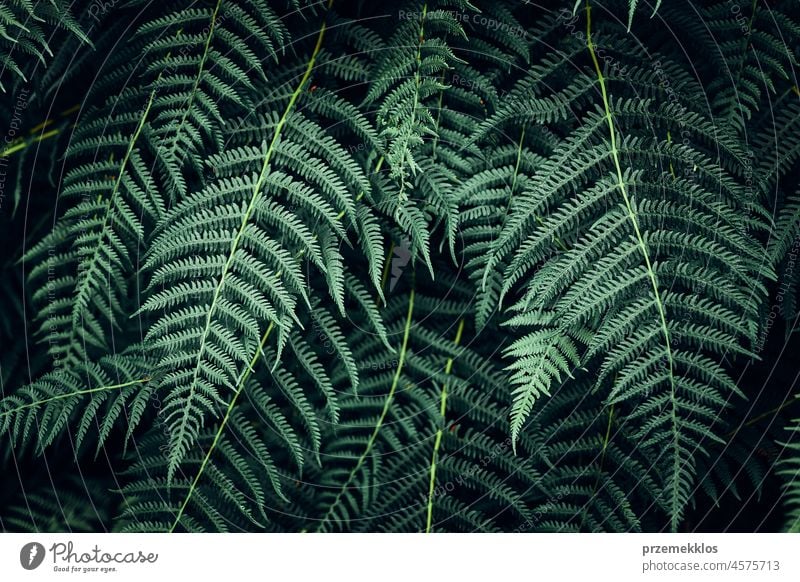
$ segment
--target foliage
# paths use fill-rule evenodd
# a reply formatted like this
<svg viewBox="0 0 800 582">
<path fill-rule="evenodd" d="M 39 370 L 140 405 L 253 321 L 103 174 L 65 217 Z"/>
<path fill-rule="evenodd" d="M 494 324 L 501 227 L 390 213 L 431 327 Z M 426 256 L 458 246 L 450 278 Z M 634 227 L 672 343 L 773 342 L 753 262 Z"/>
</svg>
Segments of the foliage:
<svg viewBox="0 0 800 582">
<path fill-rule="evenodd" d="M 800 149 L 799 12 L 790 0 L 731 13 L 727 3 L 656 2 L 650 15 L 634 0 L 565 1 L 551 10 L 520 1 L 410 0 L 390 9 L 366 3 L 236 0 L 94 3 L 14 0 L 0 9 L 0 76 L 6 96 L 0 106 L 8 137 L 2 145 L 3 279 L 0 319 L 0 424 L 5 477 L 0 529 L 12 531 L 676 531 L 695 527 L 698 513 L 782 482 L 786 529 L 797 529 L 800 472 L 796 397 L 770 392 L 745 372 L 762 365 L 783 370 L 797 320 Z M 48 480 L 51 457 L 90 473 Z"/>
</svg>

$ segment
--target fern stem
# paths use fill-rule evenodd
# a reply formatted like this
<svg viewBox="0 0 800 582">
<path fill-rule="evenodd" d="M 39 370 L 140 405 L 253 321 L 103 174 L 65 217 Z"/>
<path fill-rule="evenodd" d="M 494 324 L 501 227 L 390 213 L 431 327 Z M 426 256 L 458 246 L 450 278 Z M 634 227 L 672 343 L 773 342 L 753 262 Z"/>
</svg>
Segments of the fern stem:
<svg viewBox="0 0 800 582">
<path fill-rule="evenodd" d="M 33 144 L 43 141 L 60 133 L 60 129 L 53 129 L 32 138 L 28 140 L 21 138 L 18 143 L 9 146 L 0 153 L 0 158 L 4 158 L 16 152 L 24 149 Z"/>
<path fill-rule="evenodd" d="M 135 130 L 129 141 L 125 154 L 120 164 L 119 171 L 114 180 L 114 186 L 106 204 L 106 210 L 97 240 L 94 244 L 94 248 L 91 258 L 87 261 L 83 261 L 81 266 L 88 264 L 88 268 L 82 271 L 76 284 L 75 294 L 76 298 L 73 304 L 71 329 L 67 350 L 63 357 L 58 360 L 62 365 L 66 365 L 73 348 L 77 345 L 74 340 L 78 331 L 83 314 L 83 309 L 88 301 L 91 294 L 91 287 L 90 283 L 100 261 L 99 254 L 102 245 L 101 241 L 108 237 L 110 225 L 111 210 L 114 206 L 125 171 L 136 143 L 145 125 L 157 91 L 157 86 L 153 87 Z"/>
<path fill-rule="evenodd" d="M 18 151 L 23 150 L 31 145 L 45 140 L 58 134 L 65 128 L 69 126 L 69 120 L 63 120 L 57 129 L 53 129 L 35 136 L 28 140 L 24 137 L 18 138 L 0 152 L 0 158 L 4 158 Z M 33 135 L 56 122 L 54 118 L 49 118 L 27 131 L 28 134 Z M 66 118 L 72 113 L 81 108 L 78 104 L 61 112 L 60 116 Z"/>
<path fill-rule="evenodd" d="M 185 124 L 197 93 L 209 52 L 211 41 L 215 31 L 218 13 L 222 4 L 222 0 L 217 0 L 217 3 L 212 14 L 209 30 L 204 46 L 204 50 L 199 63 L 197 74 L 194 81 L 192 89 L 185 105 L 181 120 L 176 128 L 170 153 L 173 155 L 179 144 L 179 136 Z"/>
<path fill-rule="evenodd" d="M 50 402 L 94 393 L 123 389 L 127 387 L 139 384 L 143 384 L 149 382 L 151 378 L 147 377 L 123 383 L 82 390 L 72 392 L 55 396 L 23 405 L 6 411 L 0 412 L 0 418 L 16 413 L 29 408 L 37 407 Z"/>
<path fill-rule="evenodd" d="M 381 280 L 381 289 L 385 288 L 387 281 L 389 277 L 391 262 L 392 255 L 395 248 L 395 244 L 393 240 L 390 243 L 390 244 L 385 262 L 384 268 Z M 385 304 L 385 298 L 384 301 Z"/>
<path fill-rule="evenodd" d="M 237 385 L 234 396 L 229 404 L 222 422 L 202 463 L 186 497 L 181 507 L 178 515 L 169 532 L 173 532 L 189 501 L 221 436 L 229 420 L 232 411 L 241 392 L 259 360 L 264 353 L 264 348 L 269 337 L 274 327 L 274 322 L 271 322 L 264 334 L 261 341 L 259 348 L 253 356 L 248 366 L 244 371 Z M 280 278 L 281 272 L 277 272 L 276 278 Z M 302 250 L 297 256 L 302 256 Z"/>
<path fill-rule="evenodd" d="M 518 182 L 527 126 L 523 124 L 521 129 L 517 147 L 516 156 L 513 174 L 509 188 L 509 193 L 507 202 L 504 209 L 501 224 L 501 230 L 505 228 Z M 486 281 L 491 270 L 491 257 L 484 270 L 482 278 L 482 289 L 485 289 Z M 554 240 L 563 252 L 570 250 L 560 237 L 555 236 Z M 544 225 L 544 222 L 539 214 L 533 214 L 534 218 L 539 225 Z"/>
<path fill-rule="evenodd" d="M 734 83 L 731 85 L 736 93 L 736 100 L 732 103 L 740 103 L 740 98 L 738 93 L 738 89 L 740 86 L 741 78 L 744 71 L 746 58 L 747 58 L 747 49 L 750 43 L 750 36 L 752 33 L 752 27 L 756 16 L 758 5 L 757 0 L 752 0 L 751 13 L 747 26 L 748 34 L 744 34 L 742 40 L 742 55 L 739 61 Z"/>
<path fill-rule="evenodd" d="M 433 495 L 435 487 L 436 472 L 438 457 L 438 453 L 442 439 L 445 420 L 447 393 L 448 384 L 445 382 L 442 387 L 440 408 L 441 424 L 436 434 L 432 456 L 430 470 L 430 476 L 428 497 L 426 527 L 425 533 L 430 533 L 432 523 L 433 501 Z M 465 320 L 462 318 L 459 323 L 454 342 L 455 346 L 459 345 L 462 336 Z M 453 363 L 453 358 L 448 358 L 445 370 L 445 375 L 450 375 Z"/>
<path fill-rule="evenodd" d="M 340 502 L 342 497 L 372 449 L 392 403 L 405 361 L 414 305 L 415 292 L 412 288 L 409 297 L 409 301 L 402 342 L 396 369 L 391 386 L 380 415 L 364 450 L 323 517 L 317 530 L 329 520 L 334 510 Z"/>
<path fill-rule="evenodd" d="M 522 124 L 516 155 L 514 171 L 509 189 L 508 201 L 505 206 L 501 225 L 501 229 L 505 227 L 510 209 L 511 203 L 514 198 L 522 158 L 523 148 L 525 142 L 526 124 Z"/>
<path fill-rule="evenodd" d="M 520 135 L 516 156 L 514 171 L 510 188 L 509 201 L 506 206 L 503 218 L 503 222 L 505 225 L 510 208 L 511 201 L 514 197 L 519 176 L 526 130 L 526 125 L 523 124 Z M 562 251 L 568 251 L 569 249 L 560 237 L 556 236 L 553 238 Z M 541 225 L 545 225 L 542 219 L 537 213 L 534 219 Z"/>
<path fill-rule="evenodd" d="M 735 429 L 729 432 L 724 438 L 729 439 L 736 436 L 741 428 L 751 426 L 768 417 L 774 415 L 797 402 L 800 401 L 800 395 L 795 395 L 794 397 L 786 400 L 780 405 L 769 410 L 757 416 L 746 422 L 745 422 Z"/>
<path fill-rule="evenodd" d="M 596 497 L 609 443 L 611 438 L 611 432 L 614 414 L 614 404 L 610 407 L 606 430 L 603 442 L 601 454 L 595 481 L 593 487 L 593 493 L 589 499 L 592 500 Z M 589 502 L 587 502 L 583 507 L 580 530 L 582 530 L 586 519 Z"/>
<path fill-rule="evenodd" d="M 432 161 L 437 162 L 437 147 L 439 143 L 441 120 L 441 115 L 443 107 L 443 98 L 445 90 L 441 88 L 438 93 L 438 99 L 435 123 L 434 128 L 434 135 L 431 153 Z M 442 71 L 440 78 L 440 83 L 443 87 L 445 85 L 446 71 Z M 446 33 L 441 37 L 444 42 L 447 38 L 447 34 Z"/>
<path fill-rule="evenodd" d="M 254 185 L 250 199 L 241 220 L 240 226 L 232 241 L 228 257 L 224 265 L 212 297 L 201 338 L 189 392 L 187 400 L 191 401 L 194 396 L 206 343 L 209 335 L 214 314 L 223 288 L 233 263 L 242 237 L 250 220 L 265 181 L 269 172 L 269 166 L 272 156 L 279 141 L 282 130 L 312 72 L 317 57 L 320 52 L 327 25 L 324 20 L 317 37 L 316 43 L 303 75 L 297 87 L 292 94 L 282 115 L 275 127 L 272 139 L 265 154 L 261 169 Z M 178 442 L 181 441 L 186 430 L 189 415 L 188 410 L 183 414 L 178 431 Z M 176 469 L 177 462 L 171 461 L 168 473 L 168 481 L 172 478 Z M 329 0 L 328 9 L 332 4 L 334 0 Z"/>
<path fill-rule="evenodd" d="M 230 419 L 233 409 L 264 348 L 274 327 L 274 323 L 270 323 L 262 338 L 259 349 L 251 360 L 250 365 L 244 370 L 238 383 L 236 391 L 227 408 L 226 413 L 219 426 L 212 442 L 202 461 L 197 473 L 194 478 L 177 514 L 173 523 L 168 532 L 173 533 L 186 509 L 190 500 L 205 469 Z"/>
<path fill-rule="evenodd" d="M 674 361 L 671 345 L 671 340 L 666 320 L 665 310 L 654 269 L 651 262 L 648 250 L 639 226 L 637 217 L 628 194 L 622 170 L 617 142 L 617 135 L 604 76 L 595 51 L 591 35 L 591 9 L 590 0 L 586 0 L 587 28 L 587 44 L 599 81 L 605 114 L 609 131 L 611 151 L 616 173 L 617 185 L 623 198 L 637 241 L 642 253 L 654 296 L 654 300 L 658 310 L 661 328 L 664 339 L 669 375 L 670 385 L 671 419 L 673 430 L 673 445 L 674 449 L 672 475 L 671 523 L 673 531 L 677 528 L 677 518 L 681 505 L 678 496 L 678 487 L 681 466 L 679 452 L 676 390 L 674 372 Z"/>
<path fill-rule="evenodd" d="M 414 99 L 413 106 L 411 110 L 411 123 L 407 125 L 408 129 L 405 134 L 402 150 L 407 151 L 409 142 L 414 128 L 418 110 L 421 82 L 420 70 L 422 61 L 422 45 L 424 41 L 424 26 L 428 9 L 426 2 L 421 11 L 416 59 L 415 84 L 416 89 L 414 93 Z M 399 197 L 402 202 L 405 198 L 406 179 L 401 167 L 405 164 L 405 160 L 401 163 L 400 178 L 401 182 L 400 186 Z M 412 172 L 415 170 L 412 165 Z"/>
<path fill-rule="evenodd" d="M 258 349 L 253 355 L 249 364 L 242 374 L 235 391 L 213 440 L 183 501 L 169 532 L 173 532 L 179 523 L 214 451 L 228 423 L 233 410 L 246 383 L 263 353 L 264 348 L 275 325 L 273 320 L 269 325 L 263 336 Z M 326 28 L 326 22 L 322 23 L 315 47 L 304 74 L 296 90 L 292 95 L 285 111 L 279 123 L 276 127 L 273 138 L 269 148 L 247 212 L 236 238 L 232 244 L 232 248 L 229 263 L 233 256 L 236 244 L 248 220 L 267 170 L 270 157 L 286 119 L 309 77 L 316 58 L 321 48 L 322 42 Z M 204 340 L 207 335 L 211 312 L 218 296 L 217 292 L 209 314 Z M 328 9 L 332 6 L 333 0 L 329 0 Z M 216 291 L 220 291 L 222 279 Z M 226 270 L 230 266 L 226 263 Z M 186 417 L 182 420 L 185 424 Z"/>
</svg>

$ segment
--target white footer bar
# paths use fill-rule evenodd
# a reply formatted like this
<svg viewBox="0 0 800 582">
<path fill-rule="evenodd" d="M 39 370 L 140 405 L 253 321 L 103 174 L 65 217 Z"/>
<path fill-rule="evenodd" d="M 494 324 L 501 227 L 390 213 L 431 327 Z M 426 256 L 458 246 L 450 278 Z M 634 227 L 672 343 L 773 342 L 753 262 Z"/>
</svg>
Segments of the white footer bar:
<svg viewBox="0 0 800 582">
<path fill-rule="evenodd" d="M 449 534 L 422 535 L 314 534 L 134 534 L 1 534 L 0 539 L 0 580 L 105 580 L 117 582 L 146 580 L 239 581 L 252 580 L 349 582 L 389 580 L 460 582 L 464 581 L 605 580 L 623 581 L 632 580 L 800 580 L 800 535 L 782 534 Z"/>
</svg>

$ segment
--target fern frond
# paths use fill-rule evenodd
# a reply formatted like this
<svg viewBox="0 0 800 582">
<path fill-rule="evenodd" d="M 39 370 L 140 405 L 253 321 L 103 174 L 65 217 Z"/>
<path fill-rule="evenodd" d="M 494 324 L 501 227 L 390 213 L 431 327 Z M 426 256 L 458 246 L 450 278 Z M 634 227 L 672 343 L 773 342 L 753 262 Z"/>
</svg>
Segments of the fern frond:
<svg viewBox="0 0 800 582">
<path fill-rule="evenodd" d="M 39 454 L 68 431 L 74 439 L 75 446 L 78 450 L 87 442 L 94 443 L 96 455 L 102 449 L 117 423 L 124 419 L 126 426 L 126 443 L 131 439 L 133 432 L 146 413 L 153 390 L 145 361 L 134 355 L 108 356 L 98 362 L 47 373 L 38 380 L 17 390 L 0 401 L 0 428 L 21 448 L 34 447 Z"/>
<path fill-rule="evenodd" d="M 369 185 L 357 166 L 347 163 L 341 146 L 294 108 L 306 88 L 327 27 L 323 25 L 299 83 L 284 103 L 284 114 L 266 120 L 271 138 L 259 147 L 233 146 L 209 161 L 218 178 L 171 210 L 149 253 L 146 268 L 153 273 L 142 310 L 146 312 L 169 310 L 155 322 L 146 339 L 155 349 L 165 379 L 159 385 L 165 392 L 164 418 L 170 428 L 169 481 L 201 432 L 206 419 L 219 418 L 219 409 L 226 409 L 241 380 L 263 351 L 259 346 L 263 329 L 274 329 L 277 339 L 276 362 L 280 357 L 294 327 L 299 325 L 299 301 L 311 308 L 300 258 L 307 259 L 327 280 L 331 297 L 343 310 L 344 270 L 338 246 L 347 242 L 346 225 L 359 227 L 355 196 L 349 185 L 365 188 Z M 280 102 L 287 88 L 279 87 L 271 98 Z M 301 140 L 312 134 L 318 139 L 307 147 Z M 324 319 L 319 325 L 331 328 Z"/>
<path fill-rule="evenodd" d="M 614 81 L 606 79 L 589 37 L 588 47 L 603 107 L 595 113 L 591 104 L 580 125 L 556 146 L 512 206 L 486 262 L 483 281 L 501 264 L 506 265 L 499 295 L 501 299 L 523 281 L 524 297 L 512 307 L 519 314 L 508 323 L 530 330 L 505 352 L 513 361 L 517 391 L 512 413 L 512 437 L 516 439 L 537 398 L 557 388 L 577 368 L 599 363 L 596 391 L 611 383 L 607 398 L 641 430 L 637 436 L 646 448 L 670 447 L 669 471 L 663 474 L 674 528 L 680 520 L 694 480 L 693 456 L 705 450 L 704 443 L 718 439 L 713 430 L 720 411 L 739 390 L 714 358 L 724 357 L 733 345 L 738 353 L 753 356 L 744 345 L 755 343 L 759 306 L 767 292 L 762 282 L 775 277 L 763 261 L 765 253 L 738 214 L 748 203 L 743 187 L 699 148 L 632 136 L 638 126 L 661 125 L 676 112 L 663 116 L 646 100 L 636 103 L 613 100 Z M 693 264 L 715 272 L 715 280 L 730 290 L 723 296 L 704 282 L 684 276 Z M 570 103 L 576 94 L 567 89 L 531 101 Z M 550 109 L 530 107 L 529 119 L 552 124 Z M 692 172 L 685 180 L 677 172 L 691 163 Z M 553 241 L 561 241 L 564 251 L 551 255 Z M 708 192 L 727 192 L 722 201 Z M 745 303 L 747 318 L 734 305 Z"/>
<path fill-rule="evenodd" d="M 0 9 L 0 69 L 3 73 L 13 75 L 26 82 L 26 59 L 31 58 L 43 64 L 54 54 L 50 46 L 51 36 L 56 29 L 63 28 L 86 44 L 91 43 L 72 13 L 71 6 L 62 0 L 49 0 L 45 2 L 32 2 L 28 0 L 9 0 Z M 6 93 L 6 86 L 0 81 L 0 91 Z"/>
<path fill-rule="evenodd" d="M 112 513 L 111 498 L 107 493 L 107 484 L 101 480 L 84 475 L 80 477 L 72 475 L 55 477 L 51 475 L 43 478 L 43 483 L 32 486 L 22 482 L 19 490 L 4 491 L 3 503 L 0 507 L 0 531 L 6 533 L 94 533 L 104 531 Z"/>
</svg>

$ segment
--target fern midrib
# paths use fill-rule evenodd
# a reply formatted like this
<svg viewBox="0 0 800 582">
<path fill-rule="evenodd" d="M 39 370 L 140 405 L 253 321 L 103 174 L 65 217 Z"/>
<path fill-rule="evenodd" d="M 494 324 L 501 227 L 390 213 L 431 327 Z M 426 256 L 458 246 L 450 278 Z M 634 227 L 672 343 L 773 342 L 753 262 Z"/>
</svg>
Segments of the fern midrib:
<svg viewBox="0 0 800 582">
<path fill-rule="evenodd" d="M 738 64 L 738 68 L 734 83 L 731 85 L 736 93 L 736 99 L 732 100 L 726 117 L 730 118 L 735 115 L 736 104 L 740 104 L 739 91 L 741 80 L 745 67 L 745 62 L 747 58 L 747 50 L 750 43 L 750 36 L 752 33 L 752 29 L 758 7 L 758 0 L 752 0 L 751 13 L 747 27 L 749 34 L 743 34 L 742 43 L 742 53 Z"/>
<path fill-rule="evenodd" d="M 83 311 L 83 302 L 81 298 L 91 295 L 89 287 L 89 283 L 98 267 L 101 244 L 108 236 L 110 225 L 110 219 L 124 174 L 134 148 L 145 124 L 157 91 L 155 86 L 151 92 L 138 124 L 130 140 L 115 180 L 114 186 L 107 202 L 102 225 L 90 259 L 88 271 L 83 272 L 75 290 L 76 298 L 73 304 L 70 335 L 66 353 L 61 360 L 67 360 L 72 352 Z M 82 261 L 82 264 L 86 265 L 88 261 Z"/>
<path fill-rule="evenodd" d="M 221 422 L 219 427 L 216 432 L 209 448 L 205 455 L 173 522 L 167 533 L 173 533 L 178 525 L 189 503 L 210 459 L 218 444 L 222 434 L 227 426 L 236 403 L 257 363 L 274 327 L 274 321 L 268 327 L 264 334 L 260 343 L 259 349 L 252 358 L 249 365 L 244 371 L 238 383 L 237 388 L 228 406 L 224 417 Z"/>
<path fill-rule="evenodd" d="M 601 454 L 598 466 L 597 474 L 592 489 L 592 495 L 590 496 L 590 500 L 594 499 L 598 491 L 600 481 L 604 466 L 608 448 L 611 438 L 612 425 L 614 414 L 614 407 L 613 403 L 609 410 L 607 424 L 602 446 Z M 590 501 L 587 501 L 583 508 L 580 527 L 579 530 L 582 530 L 588 514 L 588 506 Z"/>
<path fill-rule="evenodd" d="M 508 201 L 505 205 L 500 226 L 500 233 L 504 230 L 506 226 L 511 208 L 520 174 L 520 169 L 524 147 L 526 130 L 527 125 L 523 124 L 521 129 L 520 136 L 517 146 L 516 155 L 512 179 L 509 189 Z M 500 236 L 492 242 L 493 251 L 490 255 L 486 267 L 483 272 L 481 283 L 482 289 L 485 289 L 486 284 L 491 268 L 494 263 L 494 256 L 503 246 L 499 244 Z M 560 236 L 554 236 L 554 242 L 560 247 L 562 251 L 568 251 L 569 249 Z M 539 214 L 534 213 L 533 216 L 535 220 L 540 226 L 544 226 L 544 222 Z"/>
<path fill-rule="evenodd" d="M 425 533 L 430 533 L 432 524 L 433 504 L 437 465 L 438 461 L 438 452 L 441 444 L 445 422 L 447 394 L 448 384 L 445 382 L 442 387 L 440 405 L 440 409 L 441 425 L 437 431 L 435 438 L 430 467 L 430 473 L 428 497 L 426 526 Z M 454 343 L 455 346 L 459 346 L 463 332 L 465 320 L 462 318 L 459 322 Z M 445 369 L 445 374 L 449 376 L 451 372 L 453 364 L 453 357 L 448 357 Z"/>
<path fill-rule="evenodd" d="M 205 64 L 209 54 L 211 42 L 216 29 L 217 17 L 220 8 L 222 4 L 222 0 L 218 0 L 212 15 L 208 34 L 205 43 L 203 53 L 200 60 L 196 77 L 195 78 L 192 89 L 186 103 L 180 122 L 176 128 L 172 146 L 170 150 L 170 155 L 174 155 L 179 143 L 179 137 L 188 118 L 188 114 L 192 107 L 203 75 Z"/>
<path fill-rule="evenodd" d="M 297 87 L 291 96 L 283 114 L 275 127 L 273 137 L 267 149 L 259 176 L 254 185 L 251 197 L 238 230 L 231 244 L 229 255 L 224 265 L 209 307 L 193 374 L 189 394 L 186 400 L 191 400 L 194 396 L 205 348 L 214 314 L 228 274 L 233 263 L 240 241 L 250 220 L 262 187 L 268 174 L 269 164 L 283 128 L 313 69 L 317 57 L 320 51 L 328 23 L 323 22 L 319 31 L 315 46 L 304 73 Z M 179 442 L 183 440 L 189 414 L 185 409 L 178 432 Z M 171 461 L 169 470 L 170 480 L 175 470 L 175 463 Z M 332 6 L 333 0 L 329 0 L 328 9 Z"/>
<path fill-rule="evenodd" d="M 438 100 L 436 112 L 436 116 L 432 149 L 432 159 L 435 163 L 437 160 L 437 147 L 439 143 L 441 122 L 441 116 L 443 109 L 443 100 L 445 92 L 445 88 L 439 90 L 438 95 Z M 442 71 L 440 79 L 440 85 L 445 86 L 446 71 Z M 446 42 L 447 38 L 446 32 L 442 37 L 442 41 Z M 425 5 L 425 10 L 427 10 L 427 5 Z"/>
<path fill-rule="evenodd" d="M 16 139 L 8 146 L 4 150 L 0 150 L 0 158 L 5 158 L 34 144 L 43 141 L 59 134 L 64 128 L 68 126 L 68 122 L 61 122 L 58 128 L 42 132 L 29 139 L 22 137 Z M 41 123 L 35 127 L 27 131 L 26 134 L 34 134 L 48 125 L 53 121 L 48 119 L 46 122 Z M 62 111 L 62 115 L 66 114 Z"/>
<path fill-rule="evenodd" d="M 0 418 L 18 413 L 23 410 L 40 406 L 54 401 L 101 392 L 107 392 L 115 390 L 120 390 L 132 386 L 149 382 L 151 378 L 142 378 L 122 383 L 75 391 L 35 401 L 1 412 L 0 413 Z"/>
<path fill-rule="evenodd" d="M 169 530 L 169 534 L 174 531 L 187 507 L 189 502 L 226 427 L 233 409 L 247 381 L 264 352 L 265 345 L 274 327 L 274 322 L 271 322 L 262 339 L 259 350 L 255 353 L 239 381 L 233 397 L 227 408 L 226 413 L 199 468 L 197 473 L 191 484 L 187 494 L 173 523 Z M 382 155 L 376 164 L 375 172 L 379 171 L 384 159 Z M 356 198 L 356 202 L 364 198 L 364 192 L 360 192 Z M 336 217 L 340 220 L 346 213 L 343 209 Z M 303 255 L 304 249 L 298 253 L 298 257 Z M 280 273 L 276 273 L 276 277 L 280 277 Z M 301 81 L 300 88 L 305 83 Z M 333 0 L 328 5 L 329 9 Z M 318 238 L 315 233 L 314 238 Z M 321 30 L 320 34 L 325 31 Z"/>
<path fill-rule="evenodd" d="M 427 15 L 427 3 L 424 3 L 421 15 L 418 36 L 418 41 L 416 59 L 415 84 L 414 101 L 411 113 L 411 119 L 408 126 L 409 130 L 405 132 L 403 150 L 407 150 L 415 124 L 419 102 L 420 84 L 421 86 L 420 72 L 422 49 L 422 44 L 424 37 L 424 25 Z M 400 200 L 404 200 L 406 183 L 405 177 L 400 176 L 401 182 L 399 196 Z M 405 160 L 401 163 L 405 165 Z"/>
<path fill-rule="evenodd" d="M 678 487 L 680 471 L 679 440 L 676 391 L 674 372 L 674 361 L 671 346 L 671 340 L 666 320 L 665 310 L 649 254 L 626 188 L 617 147 L 616 131 L 604 77 L 594 47 L 591 36 L 591 9 L 590 0 L 586 1 L 587 26 L 587 44 L 599 81 L 605 114 L 609 130 L 611 151 L 616 173 L 617 185 L 623 198 L 629 218 L 632 224 L 638 244 L 641 249 L 659 315 L 667 359 L 670 383 L 670 391 L 671 417 L 674 449 L 672 473 L 671 524 L 673 530 L 677 529 L 677 518 L 681 504 L 678 498 Z"/>
<path fill-rule="evenodd" d="M 520 137 L 518 141 L 515 162 L 512 179 L 509 188 L 509 193 L 508 200 L 505 206 L 500 227 L 501 232 L 506 225 L 512 201 L 514 198 L 519 175 L 523 152 L 527 125 L 523 123 L 520 133 Z M 488 273 L 484 273 L 484 285 Z"/>
<path fill-rule="evenodd" d="M 274 322 L 271 322 L 262 338 L 259 349 L 252 358 L 247 368 L 243 373 L 239 381 L 232 400 L 229 404 L 224 417 L 214 437 L 211 445 L 205 456 L 195 477 L 192 482 L 175 520 L 168 532 L 173 533 L 180 520 L 213 453 L 226 427 L 233 409 L 245 385 L 251 374 L 255 371 L 255 367 L 264 353 L 264 348 L 271 333 L 274 328 Z M 356 200 L 360 200 L 364 196 L 363 192 L 357 196 Z M 343 210 L 337 217 L 341 219 L 345 214 Z M 304 249 L 298 253 L 298 257 L 302 256 Z M 276 278 L 280 277 L 281 273 L 276 273 Z"/>
<path fill-rule="evenodd" d="M 391 386 L 380 415 L 366 445 L 365 449 L 358 459 L 355 465 L 342 485 L 336 496 L 323 517 L 320 521 L 317 531 L 319 532 L 322 525 L 328 522 L 333 512 L 340 502 L 342 497 L 372 449 L 388 412 L 394 397 L 405 362 L 414 306 L 415 291 L 412 287 L 409 296 L 409 301 L 402 342 L 396 369 Z"/>
</svg>

